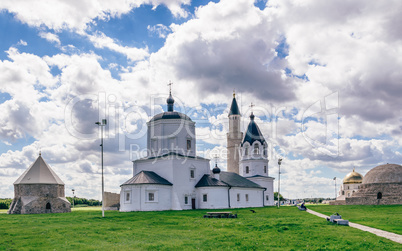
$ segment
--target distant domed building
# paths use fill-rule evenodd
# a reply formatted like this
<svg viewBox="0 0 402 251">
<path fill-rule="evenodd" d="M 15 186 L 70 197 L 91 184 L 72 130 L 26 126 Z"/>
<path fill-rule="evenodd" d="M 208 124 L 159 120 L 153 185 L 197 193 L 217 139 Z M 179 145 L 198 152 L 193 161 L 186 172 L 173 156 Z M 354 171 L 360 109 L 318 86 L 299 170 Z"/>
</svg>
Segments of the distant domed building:
<svg viewBox="0 0 402 251">
<path fill-rule="evenodd" d="M 71 204 L 65 197 L 65 192 L 64 183 L 48 165 L 39 152 L 39 156 L 36 160 L 14 183 L 14 198 L 8 212 L 10 214 L 28 214 L 51 213 L 60 213 L 71 212 Z"/>
<path fill-rule="evenodd" d="M 346 204 L 345 198 L 350 197 L 356 192 L 359 190 L 363 180 L 363 176 L 359 173 L 354 170 L 356 169 L 353 169 L 353 171 L 347 174 L 343 180 L 342 184 L 340 187 L 336 201 L 330 201 L 331 206 L 332 205 L 342 205 Z"/>
<path fill-rule="evenodd" d="M 372 169 L 364 176 L 363 181 L 361 185 L 359 190 L 350 197 L 346 197 L 346 205 L 367 205 L 402 204 L 402 166 L 397 164 L 384 164 L 376 167 Z"/>
</svg>

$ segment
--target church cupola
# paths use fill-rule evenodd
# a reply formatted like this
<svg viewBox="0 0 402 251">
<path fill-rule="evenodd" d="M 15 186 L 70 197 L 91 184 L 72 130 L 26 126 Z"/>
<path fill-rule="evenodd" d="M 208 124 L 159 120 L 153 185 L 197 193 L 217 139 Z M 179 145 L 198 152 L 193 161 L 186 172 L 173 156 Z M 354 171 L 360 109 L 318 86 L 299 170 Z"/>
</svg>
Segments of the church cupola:
<svg viewBox="0 0 402 251">
<path fill-rule="evenodd" d="M 268 176 L 268 165 L 267 144 L 258 126 L 255 121 L 255 115 L 251 112 L 249 124 L 240 148 L 240 174 L 246 177 L 252 177 L 257 175 L 262 176 Z"/>
<path fill-rule="evenodd" d="M 169 93 L 169 97 L 167 99 L 167 111 L 169 112 L 173 112 L 174 102 L 174 100 L 171 94 L 171 90 Z"/>
<path fill-rule="evenodd" d="M 221 171 L 219 167 L 218 168 L 217 163 L 213 169 L 212 168 L 212 172 L 213 174 L 215 179 L 219 180 L 219 178 Z"/>
</svg>

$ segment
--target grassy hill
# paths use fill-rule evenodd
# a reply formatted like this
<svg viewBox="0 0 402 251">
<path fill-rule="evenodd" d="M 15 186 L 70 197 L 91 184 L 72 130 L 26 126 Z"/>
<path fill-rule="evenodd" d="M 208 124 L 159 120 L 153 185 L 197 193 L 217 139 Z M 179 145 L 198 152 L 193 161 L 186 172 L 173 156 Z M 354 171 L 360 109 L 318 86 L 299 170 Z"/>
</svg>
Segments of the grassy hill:
<svg viewBox="0 0 402 251">
<path fill-rule="evenodd" d="M 101 212 L 98 208 L 90 210 L 83 208 L 76 209 L 72 213 L 58 214 L 24 215 L 14 215 L 0 214 L 0 249 L 8 250 L 35 249 L 53 249 L 57 250 L 72 249 L 111 250 L 131 249 L 142 250 L 168 249 L 183 250 L 199 249 L 203 250 L 222 249 L 260 250 L 275 249 L 298 250 L 335 249 L 360 250 L 402 250 L 402 245 L 350 227 L 333 225 L 318 217 L 298 210 L 294 207 L 283 207 L 279 209 L 272 207 L 265 208 L 255 208 L 256 213 L 252 213 L 249 209 L 235 209 L 229 210 L 238 214 L 238 219 L 207 219 L 202 217 L 207 210 L 150 212 L 136 212 L 122 213 L 115 211 L 106 211 L 105 218 L 101 218 Z M 387 214 L 385 209 L 382 213 Z"/>
</svg>

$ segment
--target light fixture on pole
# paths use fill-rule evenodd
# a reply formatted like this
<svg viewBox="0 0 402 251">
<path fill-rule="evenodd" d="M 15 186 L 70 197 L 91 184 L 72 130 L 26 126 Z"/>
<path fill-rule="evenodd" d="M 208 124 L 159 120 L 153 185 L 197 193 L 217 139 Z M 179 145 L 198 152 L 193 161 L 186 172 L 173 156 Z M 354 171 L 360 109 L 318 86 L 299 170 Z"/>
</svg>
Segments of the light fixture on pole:
<svg viewBox="0 0 402 251">
<path fill-rule="evenodd" d="M 279 169 L 278 172 L 278 193 L 277 197 L 278 201 L 278 209 L 280 206 L 280 168 L 282 160 L 281 158 L 279 159 L 278 160 Z"/>
<path fill-rule="evenodd" d="M 101 127 L 101 145 L 100 143 L 101 149 L 101 161 L 102 179 L 102 217 L 104 217 L 104 176 L 103 159 L 103 127 L 107 124 L 107 120 L 106 119 L 102 119 L 102 122 L 98 122 L 94 123 Z"/>
<path fill-rule="evenodd" d="M 336 177 L 333 178 L 333 179 L 335 182 L 335 201 L 336 199 L 337 195 L 336 197 L 337 194 L 336 183 Z"/>
<path fill-rule="evenodd" d="M 73 209 L 74 207 L 74 202 L 75 194 L 74 196 L 75 189 L 72 189 L 73 197 L 72 199 L 73 203 Z"/>
</svg>

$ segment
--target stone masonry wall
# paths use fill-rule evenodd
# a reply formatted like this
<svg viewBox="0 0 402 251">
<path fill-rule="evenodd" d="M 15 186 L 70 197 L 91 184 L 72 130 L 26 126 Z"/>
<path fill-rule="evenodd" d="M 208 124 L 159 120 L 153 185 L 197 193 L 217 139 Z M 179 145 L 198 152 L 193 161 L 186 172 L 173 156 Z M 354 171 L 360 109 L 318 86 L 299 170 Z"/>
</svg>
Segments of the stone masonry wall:
<svg viewBox="0 0 402 251">
<path fill-rule="evenodd" d="M 398 204 L 402 204 L 402 183 L 375 183 L 373 184 L 363 184 L 358 192 L 354 193 L 352 197 L 346 198 L 346 205 L 385 205 Z M 376 199 L 379 191 L 382 195 L 381 199 Z"/>
</svg>

